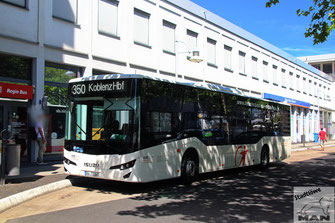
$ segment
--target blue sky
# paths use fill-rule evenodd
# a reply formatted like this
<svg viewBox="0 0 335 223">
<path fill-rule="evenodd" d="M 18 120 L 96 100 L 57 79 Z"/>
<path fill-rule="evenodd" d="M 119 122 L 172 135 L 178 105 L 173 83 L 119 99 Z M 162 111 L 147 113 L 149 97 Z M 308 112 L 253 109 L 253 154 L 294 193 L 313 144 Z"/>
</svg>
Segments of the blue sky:
<svg viewBox="0 0 335 223">
<path fill-rule="evenodd" d="M 335 53 L 335 32 L 331 35 L 326 43 L 315 45 L 314 46 L 312 38 L 305 38 L 304 33 L 309 24 L 309 18 L 303 17 L 297 17 L 296 12 L 297 8 L 306 9 L 312 4 L 313 0 L 281 0 L 281 3 L 271 8 L 265 8 L 265 4 L 268 0 L 191 0 L 195 3 L 233 23 L 274 45 L 297 57 L 302 56 L 322 54 Z"/>
</svg>

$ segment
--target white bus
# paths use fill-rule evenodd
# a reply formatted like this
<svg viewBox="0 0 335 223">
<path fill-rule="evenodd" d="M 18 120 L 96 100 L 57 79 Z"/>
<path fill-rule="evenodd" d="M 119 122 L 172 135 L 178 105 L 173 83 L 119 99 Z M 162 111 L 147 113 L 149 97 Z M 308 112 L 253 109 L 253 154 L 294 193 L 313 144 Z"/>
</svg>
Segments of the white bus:
<svg viewBox="0 0 335 223">
<path fill-rule="evenodd" d="M 186 182 L 192 182 L 199 174 L 209 172 L 254 165 L 258 165 L 264 168 L 271 162 L 282 160 L 290 156 L 291 151 L 290 136 L 290 105 L 248 97 L 244 97 L 240 91 L 212 84 L 179 82 L 138 75 L 98 75 L 91 77 L 71 80 L 69 87 L 69 102 L 67 112 L 65 149 L 64 150 L 64 167 L 67 174 L 131 182 L 147 182 L 180 177 Z"/>
</svg>

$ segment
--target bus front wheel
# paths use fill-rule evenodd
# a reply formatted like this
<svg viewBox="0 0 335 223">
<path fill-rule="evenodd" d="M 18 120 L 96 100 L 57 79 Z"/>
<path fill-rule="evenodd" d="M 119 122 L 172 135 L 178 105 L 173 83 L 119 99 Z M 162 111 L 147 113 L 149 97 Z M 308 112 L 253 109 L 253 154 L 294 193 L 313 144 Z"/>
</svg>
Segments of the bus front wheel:
<svg viewBox="0 0 335 223">
<path fill-rule="evenodd" d="M 260 165 L 261 169 L 265 170 L 268 166 L 270 161 L 269 156 L 269 148 L 267 146 L 263 146 L 261 153 L 261 160 Z"/>
<path fill-rule="evenodd" d="M 196 180 L 199 174 L 199 166 L 198 157 L 196 153 L 192 152 L 188 153 L 186 153 L 183 158 L 181 166 L 181 174 L 182 182 L 185 184 L 190 184 Z"/>
</svg>

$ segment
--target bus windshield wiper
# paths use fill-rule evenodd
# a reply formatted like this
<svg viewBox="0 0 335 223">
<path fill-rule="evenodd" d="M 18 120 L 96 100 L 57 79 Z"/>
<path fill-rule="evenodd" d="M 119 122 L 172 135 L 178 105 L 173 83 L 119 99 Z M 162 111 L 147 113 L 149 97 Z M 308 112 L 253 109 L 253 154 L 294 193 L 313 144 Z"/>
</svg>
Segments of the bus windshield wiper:
<svg viewBox="0 0 335 223">
<path fill-rule="evenodd" d="M 103 112 L 104 112 L 114 104 L 114 103 L 107 98 L 106 97 L 102 97 L 109 102 L 110 102 L 110 105 L 103 110 Z M 99 129 L 98 129 L 92 137 L 92 140 L 101 130 L 102 129 L 106 127 L 106 124 L 105 124 Z"/>
</svg>

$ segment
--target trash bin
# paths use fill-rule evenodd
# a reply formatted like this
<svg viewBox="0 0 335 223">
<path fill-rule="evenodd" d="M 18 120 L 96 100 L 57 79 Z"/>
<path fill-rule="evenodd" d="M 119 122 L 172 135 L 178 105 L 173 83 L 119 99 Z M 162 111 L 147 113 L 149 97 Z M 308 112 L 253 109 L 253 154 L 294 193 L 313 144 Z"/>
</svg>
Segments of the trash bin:
<svg viewBox="0 0 335 223">
<path fill-rule="evenodd" d="M 318 142 L 318 136 L 319 134 L 318 133 L 314 133 L 314 142 Z"/>
<path fill-rule="evenodd" d="M 20 175 L 20 159 L 21 145 L 15 144 L 9 144 L 8 146 L 7 144 L 6 155 L 6 172 L 8 176 L 15 176 Z"/>
</svg>

